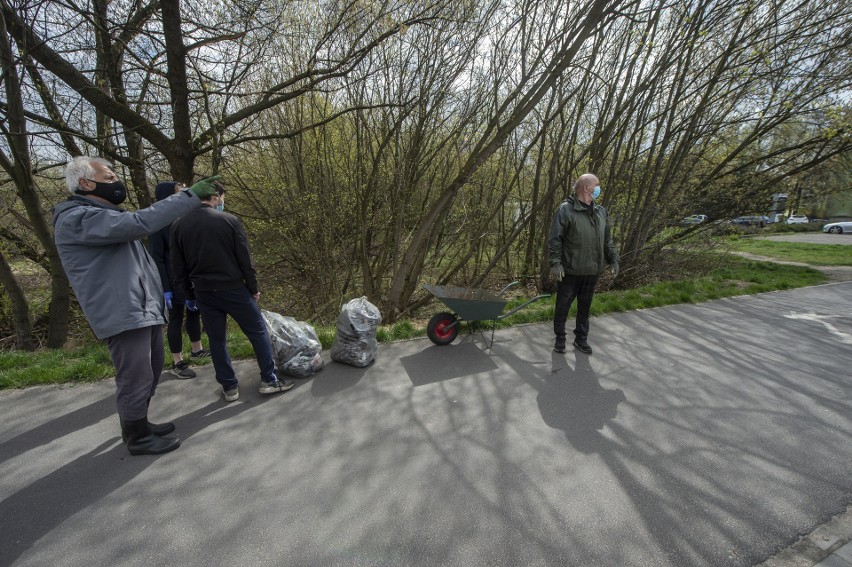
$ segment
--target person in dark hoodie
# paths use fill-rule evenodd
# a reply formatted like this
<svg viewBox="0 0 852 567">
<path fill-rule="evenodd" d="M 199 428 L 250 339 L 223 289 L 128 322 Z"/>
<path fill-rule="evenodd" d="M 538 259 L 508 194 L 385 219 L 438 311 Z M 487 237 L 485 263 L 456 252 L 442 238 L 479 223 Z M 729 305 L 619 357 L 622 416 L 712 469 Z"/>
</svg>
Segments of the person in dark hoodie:
<svg viewBox="0 0 852 567">
<path fill-rule="evenodd" d="M 174 431 L 174 423 L 153 424 L 148 421 L 149 406 L 163 368 L 164 352 L 162 325 L 166 323 L 164 298 L 158 270 L 141 240 L 155 231 L 168 226 L 178 218 L 201 206 L 201 199 L 216 193 L 213 183 L 216 177 L 201 180 L 190 188 L 133 213 L 118 207 L 126 199 L 126 188 L 105 159 L 77 156 L 67 164 L 65 173 L 70 199 L 56 205 L 53 212 L 54 238 L 61 262 L 81 308 L 97 338 L 107 344 L 116 372 L 116 405 L 123 438 L 131 455 L 167 453 L 180 445 L 180 439 L 164 436 Z"/>
<path fill-rule="evenodd" d="M 227 348 L 227 316 L 232 317 L 252 344 L 260 372 L 260 394 L 268 395 L 288 390 L 294 386 L 293 380 L 278 378 L 269 335 L 258 304 L 260 293 L 245 228 L 237 217 L 224 211 L 224 188 L 219 183 L 218 193 L 202 200 L 203 206 L 175 222 L 171 234 L 171 261 L 176 286 L 182 289 L 188 300 L 197 300 L 208 338 L 216 379 L 222 388 L 224 398 L 228 403 L 239 399 L 238 381 Z"/>
<path fill-rule="evenodd" d="M 193 302 L 187 303 L 182 291 L 173 286 L 174 279 L 172 275 L 170 263 L 170 238 L 171 224 L 152 234 L 149 238 L 149 251 L 158 268 L 163 288 L 164 298 L 169 317 L 167 331 L 167 339 L 173 362 L 169 372 L 180 379 L 194 378 L 196 374 L 183 359 L 183 334 L 182 329 L 185 321 L 186 331 L 191 343 L 191 358 L 210 357 L 210 351 L 203 349 L 201 341 L 201 325 L 200 312 Z M 184 184 L 172 181 L 159 183 L 155 189 L 155 199 L 161 201 L 184 189 Z"/>
</svg>

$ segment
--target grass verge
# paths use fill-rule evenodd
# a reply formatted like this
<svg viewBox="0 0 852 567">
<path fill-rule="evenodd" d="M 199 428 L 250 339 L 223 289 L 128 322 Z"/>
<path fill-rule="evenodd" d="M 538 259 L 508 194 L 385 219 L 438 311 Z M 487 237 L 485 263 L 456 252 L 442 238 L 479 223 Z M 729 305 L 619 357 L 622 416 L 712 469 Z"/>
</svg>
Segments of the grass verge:
<svg viewBox="0 0 852 567">
<path fill-rule="evenodd" d="M 772 241 L 755 238 L 733 238 L 728 242 L 734 250 L 772 258 L 823 266 L 852 266 L 852 246 L 841 244 L 810 244 L 804 243 Z"/>
<path fill-rule="evenodd" d="M 76 382 L 93 382 L 106 377 L 115 375 L 107 347 L 99 342 L 77 348 L 71 351 L 56 349 L 33 352 L 15 351 L 0 353 L 0 389 L 18 388 L 41 384 Z"/>
<path fill-rule="evenodd" d="M 695 303 L 727 297 L 803 287 L 823 283 L 826 277 L 816 269 L 731 258 L 724 267 L 715 270 L 707 276 L 681 281 L 665 282 L 634 289 L 609 291 L 596 294 L 592 307 L 592 316 L 638 309 L 685 303 Z M 42 384 L 74 382 L 91 382 L 114 375 L 108 352 L 103 344 L 97 343 L 70 350 L 45 350 L 32 353 L 16 351 L 0 353 L 0 389 L 18 388 Z M 520 324 L 552 321 L 555 296 L 533 304 L 496 323 L 498 329 Z M 376 335 L 380 343 L 425 336 L 425 326 L 406 320 L 380 327 Z M 253 358 L 253 351 L 249 342 L 236 326 L 231 326 L 228 335 L 228 348 L 233 359 Z M 324 348 L 329 348 L 334 340 L 335 328 L 331 326 L 316 329 Z M 512 301 L 505 307 L 505 313 L 526 300 L 520 298 Z M 436 300 L 435 311 L 445 310 Z M 574 317 L 574 307 L 568 317 Z"/>
</svg>

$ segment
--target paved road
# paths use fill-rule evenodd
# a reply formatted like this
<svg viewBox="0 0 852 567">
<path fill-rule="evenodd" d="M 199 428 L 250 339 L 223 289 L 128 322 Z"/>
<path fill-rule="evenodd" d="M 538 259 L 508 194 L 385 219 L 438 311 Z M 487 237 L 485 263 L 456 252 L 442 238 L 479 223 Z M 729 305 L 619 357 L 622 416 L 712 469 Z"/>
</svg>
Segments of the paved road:
<svg viewBox="0 0 852 567">
<path fill-rule="evenodd" d="M 799 242 L 814 244 L 829 244 L 852 245 L 852 234 L 829 234 L 828 233 L 792 233 L 773 235 L 761 237 L 763 239 L 776 241 Z"/>
<path fill-rule="evenodd" d="M 129 457 L 119 438 L 110 382 L 0 392 L 0 565 L 129 566 L 216 565 L 415 565 L 516 566 L 521 565 L 742 566 L 760 563 L 852 504 L 852 281 L 795 290 L 598 317 L 592 321 L 594 356 L 552 353 L 549 325 L 531 325 L 498 332 L 491 351 L 470 337 L 445 348 L 417 340 L 380 346 L 378 361 L 366 370 L 330 363 L 320 374 L 284 395 L 260 397 L 253 363 L 239 363 L 243 396 L 233 405 L 222 402 L 208 366 L 192 381 L 163 380 L 153 405 L 152 420 L 174 419 L 184 446 L 161 457 Z"/>
</svg>

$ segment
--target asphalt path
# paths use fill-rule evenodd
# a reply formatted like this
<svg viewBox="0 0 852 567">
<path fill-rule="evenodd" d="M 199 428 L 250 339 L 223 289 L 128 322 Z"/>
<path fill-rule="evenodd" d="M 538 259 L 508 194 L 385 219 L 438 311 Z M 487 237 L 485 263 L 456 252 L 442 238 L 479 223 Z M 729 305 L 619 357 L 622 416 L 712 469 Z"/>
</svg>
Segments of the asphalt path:
<svg viewBox="0 0 852 567">
<path fill-rule="evenodd" d="M 808 232 L 804 233 L 793 233 L 764 236 L 758 238 L 775 241 L 798 242 L 814 244 L 827 244 L 852 245 L 852 234 L 845 233 L 843 234 L 833 234 L 817 232 Z"/>
<path fill-rule="evenodd" d="M 289 392 L 265 398 L 257 393 L 258 373 L 252 361 L 238 362 L 242 396 L 238 402 L 225 404 L 207 365 L 194 380 L 178 381 L 166 374 L 152 405 L 151 421 L 174 420 L 184 445 L 160 457 L 130 457 L 120 441 L 111 382 L 0 392 L 0 565 L 127 566 L 217 565 L 348 566 L 522 565 L 743 566 L 761 562 L 852 504 L 852 281 L 793 290 L 596 317 L 592 321 L 593 356 L 553 353 L 550 325 L 531 325 L 498 331 L 492 349 L 486 349 L 481 337 L 467 335 L 442 348 L 424 339 L 381 345 L 376 363 L 364 370 L 331 362 L 317 375 Z"/>
</svg>

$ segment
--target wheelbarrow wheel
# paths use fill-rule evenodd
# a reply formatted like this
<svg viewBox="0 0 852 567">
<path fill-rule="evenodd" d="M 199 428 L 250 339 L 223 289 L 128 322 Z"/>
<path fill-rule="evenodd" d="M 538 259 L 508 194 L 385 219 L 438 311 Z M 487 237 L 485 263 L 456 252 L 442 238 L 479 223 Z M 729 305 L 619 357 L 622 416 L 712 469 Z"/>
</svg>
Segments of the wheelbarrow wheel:
<svg viewBox="0 0 852 567">
<path fill-rule="evenodd" d="M 430 320 L 427 327 L 427 334 L 429 338 L 434 344 L 443 346 L 452 343 L 459 333 L 459 324 L 452 325 L 458 320 L 452 313 L 442 312 L 433 316 Z"/>
</svg>

